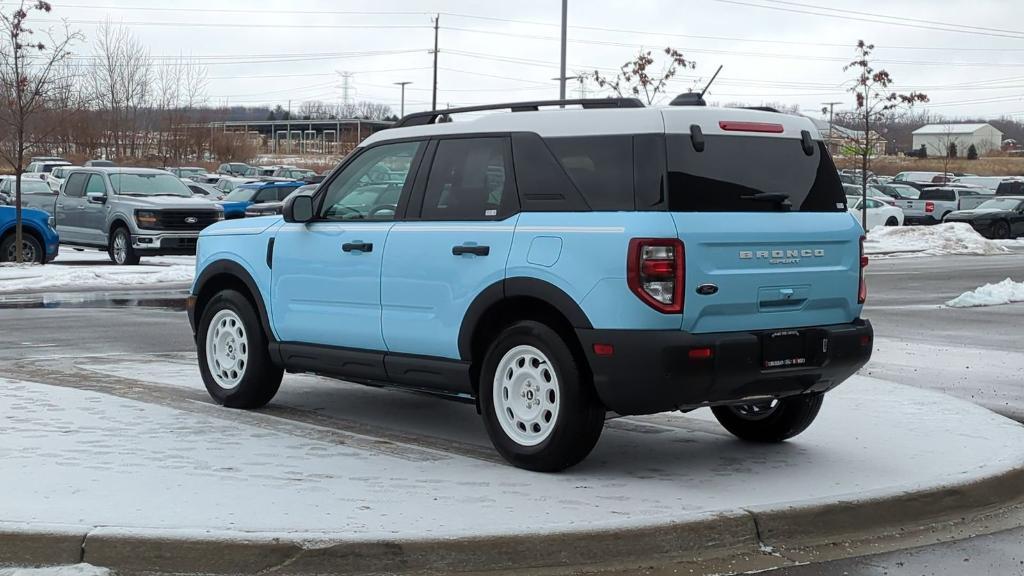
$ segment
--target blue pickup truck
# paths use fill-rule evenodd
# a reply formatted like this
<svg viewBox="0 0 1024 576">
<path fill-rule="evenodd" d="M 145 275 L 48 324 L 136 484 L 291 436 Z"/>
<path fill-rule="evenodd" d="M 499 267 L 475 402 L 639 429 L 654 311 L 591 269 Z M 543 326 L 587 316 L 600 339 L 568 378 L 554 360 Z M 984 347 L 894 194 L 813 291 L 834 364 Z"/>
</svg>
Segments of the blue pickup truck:
<svg viewBox="0 0 1024 576">
<path fill-rule="evenodd" d="M 230 192 L 221 200 L 217 202 L 224 210 L 225 219 L 244 218 L 247 207 L 258 204 L 282 201 L 293 191 L 306 183 L 299 181 L 273 181 L 258 181 L 239 185 Z"/>
<path fill-rule="evenodd" d="M 497 452 L 515 466 L 538 471 L 558 471 L 582 461 L 597 443 L 607 417 L 710 408 L 724 428 L 748 442 L 780 442 L 805 430 L 819 413 L 824 394 L 854 374 L 871 356 L 873 330 L 861 313 L 866 294 L 862 229 L 848 212 L 842 186 L 822 138 L 809 119 L 767 111 L 686 105 L 652 108 L 630 98 L 521 103 L 417 113 L 368 138 L 314 190 L 289 196 L 280 217 L 260 217 L 217 223 L 202 232 L 188 309 L 206 389 L 216 401 L 228 407 L 255 408 L 270 402 L 287 372 L 308 372 L 371 385 L 391 385 L 475 403 Z M 506 110 L 473 118 L 461 113 Z"/>
<path fill-rule="evenodd" d="M 23 238 L 21 249 L 24 262 L 45 264 L 57 257 L 59 249 L 59 238 L 54 226 L 53 218 L 44 211 L 25 208 L 22 212 Z M 16 208 L 12 206 L 0 206 L 0 262 L 15 262 L 17 258 L 16 225 Z"/>
</svg>

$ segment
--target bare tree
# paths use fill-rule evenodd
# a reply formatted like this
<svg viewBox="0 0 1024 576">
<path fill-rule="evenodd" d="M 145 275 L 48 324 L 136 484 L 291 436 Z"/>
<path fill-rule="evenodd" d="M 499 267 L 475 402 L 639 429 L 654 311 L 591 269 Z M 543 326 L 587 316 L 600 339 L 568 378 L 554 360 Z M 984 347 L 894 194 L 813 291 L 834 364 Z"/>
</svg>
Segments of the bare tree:
<svg viewBox="0 0 1024 576">
<path fill-rule="evenodd" d="M 867 231 L 867 181 L 871 158 L 880 139 L 876 131 L 878 125 L 882 124 L 886 118 L 896 115 L 901 109 L 907 109 L 920 102 L 928 102 L 927 95 L 917 92 L 906 94 L 898 94 L 889 89 L 894 80 L 886 70 L 876 70 L 871 63 L 871 57 L 875 46 L 859 39 L 856 49 L 857 57 L 844 67 L 844 71 L 854 70 L 856 74 L 855 83 L 849 90 L 856 98 L 855 116 L 859 126 L 864 132 L 856 139 L 855 148 L 860 160 L 862 192 L 862 225 Z"/>
<path fill-rule="evenodd" d="M 123 26 L 115 26 L 108 20 L 98 26 L 94 43 L 94 52 L 96 69 L 92 75 L 94 91 L 98 100 L 104 104 L 108 118 L 108 130 L 111 140 L 108 145 L 107 155 L 122 156 L 126 155 L 135 156 L 139 154 L 141 141 L 138 126 L 153 97 L 153 64 L 149 51 L 129 29 Z"/>
<path fill-rule="evenodd" d="M 952 162 L 958 158 L 960 149 L 963 145 L 963 142 L 959 135 L 954 132 L 954 127 L 948 124 L 943 128 L 943 133 L 938 136 L 935 143 L 931 147 L 934 151 L 935 156 L 939 158 L 942 164 L 943 177 L 950 172 L 949 168 Z"/>
<path fill-rule="evenodd" d="M 51 5 L 43 0 L 36 0 L 28 4 L 21 0 L 13 11 L 0 13 L 0 89 L 3 93 L 3 105 L 0 109 L 0 125 L 5 133 L 0 143 L 0 156 L 10 164 L 15 173 L 15 194 L 16 226 L 14 250 L 16 262 L 22 263 L 24 259 L 24 239 L 22 223 L 21 191 L 26 155 L 47 137 L 42 128 L 34 125 L 47 107 L 56 85 L 55 79 L 59 65 L 69 54 L 70 45 L 82 36 L 69 30 L 66 25 L 61 33 L 45 32 L 47 42 L 38 37 L 33 29 L 27 27 L 26 22 L 33 11 L 51 12 Z"/>
<path fill-rule="evenodd" d="M 196 109 L 206 102 L 207 69 L 193 59 L 181 56 L 157 68 L 155 90 L 157 113 L 159 119 L 156 138 L 158 154 L 166 161 L 170 157 L 176 162 L 191 154 L 193 140 L 189 138 L 190 126 Z"/>
<path fill-rule="evenodd" d="M 648 105 L 653 104 L 666 90 L 668 81 L 674 77 L 680 69 L 694 69 L 697 63 L 686 59 L 682 53 L 669 46 L 662 51 L 668 58 L 668 62 L 663 64 L 659 70 L 655 70 L 655 61 L 651 51 L 640 50 L 636 56 L 622 65 L 619 72 L 612 78 L 603 75 L 597 70 L 587 76 L 595 81 L 600 87 L 612 90 L 617 96 L 642 98 Z"/>
</svg>

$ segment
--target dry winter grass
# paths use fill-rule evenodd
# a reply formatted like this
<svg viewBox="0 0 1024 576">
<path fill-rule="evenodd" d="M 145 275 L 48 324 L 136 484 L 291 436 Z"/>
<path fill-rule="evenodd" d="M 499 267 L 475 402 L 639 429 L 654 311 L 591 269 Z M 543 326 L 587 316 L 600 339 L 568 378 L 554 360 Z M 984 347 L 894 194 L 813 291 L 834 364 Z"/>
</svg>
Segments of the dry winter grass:
<svg viewBox="0 0 1024 576">
<path fill-rule="evenodd" d="M 957 159 L 949 160 L 947 165 L 942 158 L 933 158 L 921 159 L 889 156 L 872 159 L 870 169 L 877 174 L 886 175 L 894 175 L 899 172 L 906 171 L 942 171 L 970 173 L 985 176 L 1019 176 L 1024 175 L 1024 157 L 989 157 L 976 160 Z M 860 168 L 860 160 L 855 158 L 836 158 L 836 162 L 839 168 Z"/>
</svg>

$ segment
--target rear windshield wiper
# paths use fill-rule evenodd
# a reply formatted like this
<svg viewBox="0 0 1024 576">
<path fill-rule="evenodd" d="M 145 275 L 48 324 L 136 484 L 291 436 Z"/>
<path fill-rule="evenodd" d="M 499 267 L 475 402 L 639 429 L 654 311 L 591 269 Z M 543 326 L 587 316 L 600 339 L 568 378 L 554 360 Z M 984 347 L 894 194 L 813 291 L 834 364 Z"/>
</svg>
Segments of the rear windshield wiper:
<svg viewBox="0 0 1024 576">
<path fill-rule="evenodd" d="M 789 195 L 784 193 L 763 192 L 751 195 L 740 196 L 741 199 L 745 200 L 762 201 L 773 202 L 777 204 L 782 208 L 788 209 L 792 208 L 792 204 L 789 199 Z"/>
</svg>

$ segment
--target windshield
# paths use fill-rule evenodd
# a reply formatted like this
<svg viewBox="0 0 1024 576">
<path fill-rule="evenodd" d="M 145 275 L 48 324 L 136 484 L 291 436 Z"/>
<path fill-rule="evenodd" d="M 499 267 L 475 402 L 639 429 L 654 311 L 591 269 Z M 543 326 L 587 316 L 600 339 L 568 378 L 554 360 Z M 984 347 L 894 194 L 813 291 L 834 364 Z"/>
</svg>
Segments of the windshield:
<svg viewBox="0 0 1024 576">
<path fill-rule="evenodd" d="M 238 202 L 250 201 L 259 189 L 250 187 L 237 187 L 223 199 L 227 201 Z"/>
<path fill-rule="evenodd" d="M 1022 201 L 1013 199 L 1007 199 L 997 199 L 985 201 L 976 208 L 981 209 L 1006 210 L 1010 211 L 1015 210 L 1022 205 Z"/>
<path fill-rule="evenodd" d="M 121 195 L 161 195 L 191 197 L 191 191 L 176 177 L 169 174 L 157 173 L 149 174 L 127 173 L 113 173 L 109 176 L 114 193 Z"/>
</svg>

